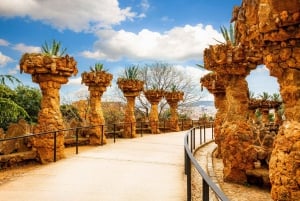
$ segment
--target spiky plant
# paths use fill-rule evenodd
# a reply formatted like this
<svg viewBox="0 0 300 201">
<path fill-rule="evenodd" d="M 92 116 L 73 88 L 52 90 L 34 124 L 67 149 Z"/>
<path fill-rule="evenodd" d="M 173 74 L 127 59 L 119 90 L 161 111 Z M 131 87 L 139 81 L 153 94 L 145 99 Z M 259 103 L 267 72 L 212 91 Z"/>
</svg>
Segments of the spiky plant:
<svg viewBox="0 0 300 201">
<path fill-rule="evenodd" d="M 138 70 L 139 70 L 138 66 L 133 65 L 125 68 L 125 73 L 124 71 L 125 75 L 125 79 L 132 80 L 137 80 L 138 78 Z"/>
<path fill-rule="evenodd" d="M 59 41 L 53 40 L 51 44 L 50 45 L 45 41 L 44 45 L 42 45 L 42 53 L 48 56 L 56 56 L 60 57 L 64 56 L 65 53 L 67 49 L 61 47 L 61 43 Z"/>
<path fill-rule="evenodd" d="M 174 84 L 172 84 L 170 88 L 171 92 L 174 92 L 178 91 L 178 87 Z"/>
<path fill-rule="evenodd" d="M 270 99 L 270 95 L 266 92 L 264 92 L 258 96 L 264 101 L 269 100 Z"/>
<path fill-rule="evenodd" d="M 6 85 L 5 79 L 6 80 L 7 80 L 11 82 L 13 84 L 14 84 L 14 80 L 15 81 L 20 84 L 21 82 L 19 79 L 11 75 L 0 75 L 0 84 L 5 85 Z"/>
<path fill-rule="evenodd" d="M 272 101 L 280 102 L 281 101 L 281 97 L 279 93 L 275 93 L 270 96 L 270 97 Z"/>
<path fill-rule="evenodd" d="M 225 44 L 229 44 L 231 43 L 234 47 L 236 44 L 235 37 L 235 33 L 234 28 L 232 22 L 229 27 L 229 31 L 225 26 L 221 26 L 220 29 L 223 37 L 226 42 L 225 41 Z M 214 39 L 218 42 L 224 44 L 224 42 L 222 42 L 218 40 Z"/>
<path fill-rule="evenodd" d="M 97 63 L 93 66 L 95 67 L 90 67 L 90 70 L 93 72 L 103 72 L 108 71 L 103 67 L 105 66 L 101 63 Z"/>
</svg>

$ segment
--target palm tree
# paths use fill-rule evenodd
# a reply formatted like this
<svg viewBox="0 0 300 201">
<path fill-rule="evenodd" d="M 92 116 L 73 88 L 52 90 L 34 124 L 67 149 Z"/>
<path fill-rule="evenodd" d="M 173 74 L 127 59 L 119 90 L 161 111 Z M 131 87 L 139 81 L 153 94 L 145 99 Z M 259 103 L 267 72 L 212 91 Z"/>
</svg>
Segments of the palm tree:
<svg viewBox="0 0 300 201">
<path fill-rule="evenodd" d="M 64 56 L 65 53 L 67 49 L 65 48 L 62 49 L 61 47 L 61 43 L 59 41 L 53 40 L 51 45 L 47 45 L 49 44 L 45 41 L 45 43 L 46 44 L 42 45 L 42 53 L 49 56 L 57 56 L 61 57 Z"/>
<path fill-rule="evenodd" d="M 11 82 L 13 85 L 15 80 L 17 83 L 21 83 L 21 81 L 15 77 L 11 75 L 0 75 L 0 84 L 6 85 L 5 79 L 6 80 L 7 80 Z"/>
</svg>

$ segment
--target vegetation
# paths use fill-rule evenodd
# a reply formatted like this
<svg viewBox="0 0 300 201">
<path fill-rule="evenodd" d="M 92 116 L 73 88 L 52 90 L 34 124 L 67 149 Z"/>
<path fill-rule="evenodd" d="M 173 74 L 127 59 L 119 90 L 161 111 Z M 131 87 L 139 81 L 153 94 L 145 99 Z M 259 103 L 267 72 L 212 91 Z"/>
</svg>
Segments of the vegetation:
<svg viewBox="0 0 300 201">
<path fill-rule="evenodd" d="M 225 26 L 221 26 L 220 29 L 223 37 L 225 41 L 225 43 L 217 40 L 215 39 L 217 42 L 224 44 L 232 44 L 234 47 L 236 44 L 235 37 L 235 33 L 234 28 L 232 22 L 229 27 L 229 31 Z"/>
<path fill-rule="evenodd" d="M 103 64 L 101 63 L 96 63 L 93 68 L 91 65 L 90 70 L 93 72 L 104 72 L 108 70 L 106 69 L 105 69 Z"/>
<path fill-rule="evenodd" d="M 66 104 L 64 104 L 60 106 L 60 110 L 62 114 L 64 120 L 67 121 L 67 122 L 72 120 L 73 119 L 77 120 L 78 121 L 82 121 L 82 120 L 78 112 L 78 109 L 72 105 Z"/>
<path fill-rule="evenodd" d="M 42 52 L 44 55 L 51 56 L 56 56 L 60 57 L 64 56 L 67 49 L 61 47 L 61 43 L 59 41 L 53 40 L 51 44 L 50 45 L 45 41 L 44 45 L 42 45 Z"/>
<path fill-rule="evenodd" d="M 126 66 L 124 73 L 125 78 L 124 76 L 124 78 L 130 80 L 138 80 L 139 74 L 139 67 L 134 65 L 131 66 L 127 67 Z"/>
<path fill-rule="evenodd" d="M 0 128 L 6 129 L 10 123 L 14 123 L 19 121 L 20 119 L 24 119 L 32 123 L 37 122 L 38 113 L 40 109 L 41 94 L 39 90 L 33 88 L 20 85 L 16 89 L 12 90 L 8 86 L 0 84 L 0 109 L 1 107 L 0 116 L 1 114 L 0 123 Z"/>
<path fill-rule="evenodd" d="M 21 83 L 21 81 L 15 77 L 11 75 L 0 75 L 0 84 L 2 85 L 6 85 L 5 79 L 6 80 L 7 80 L 14 84 L 14 81 L 18 82 L 16 83 Z"/>
</svg>

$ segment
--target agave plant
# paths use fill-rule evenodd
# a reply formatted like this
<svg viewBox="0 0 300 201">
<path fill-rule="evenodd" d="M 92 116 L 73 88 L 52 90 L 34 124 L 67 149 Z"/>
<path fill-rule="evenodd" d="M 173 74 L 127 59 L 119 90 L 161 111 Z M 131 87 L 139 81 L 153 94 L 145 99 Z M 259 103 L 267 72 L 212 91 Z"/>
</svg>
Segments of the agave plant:
<svg viewBox="0 0 300 201">
<path fill-rule="evenodd" d="M 101 63 L 97 63 L 93 66 L 95 67 L 90 67 L 90 70 L 93 72 L 103 72 L 108 71 L 103 67 L 105 66 Z"/>
<path fill-rule="evenodd" d="M 138 78 L 138 68 L 139 70 L 138 66 L 132 65 L 133 66 L 126 67 L 125 70 L 125 79 L 132 80 L 137 80 Z"/>
<path fill-rule="evenodd" d="M 280 102 L 281 101 L 281 97 L 279 93 L 275 93 L 270 96 L 270 97 L 272 101 Z"/>
<path fill-rule="evenodd" d="M 178 87 L 174 84 L 172 84 L 170 88 L 171 90 L 171 92 L 175 92 L 178 91 Z"/>
<path fill-rule="evenodd" d="M 269 100 L 270 99 L 270 95 L 266 92 L 264 92 L 258 96 L 264 101 Z"/>
<path fill-rule="evenodd" d="M 47 45 L 49 44 L 45 41 L 45 43 L 46 44 L 42 45 L 42 53 L 49 56 L 57 56 L 61 57 L 64 56 L 65 53 L 67 49 L 65 48 L 62 49 L 61 47 L 61 43 L 59 41 L 53 40 L 51 45 Z"/>
<path fill-rule="evenodd" d="M 229 31 L 225 26 L 221 26 L 220 28 L 222 35 L 226 42 L 225 41 L 226 45 L 227 44 L 231 43 L 234 47 L 236 45 L 235 36 L 234 27 L 233 29 L 233 25 L 231 22 L 229 29 Z M 222 42 L 215 39 L 218 42 L 224 44 L 224 43 L 224 42 Z"/>
</svg>

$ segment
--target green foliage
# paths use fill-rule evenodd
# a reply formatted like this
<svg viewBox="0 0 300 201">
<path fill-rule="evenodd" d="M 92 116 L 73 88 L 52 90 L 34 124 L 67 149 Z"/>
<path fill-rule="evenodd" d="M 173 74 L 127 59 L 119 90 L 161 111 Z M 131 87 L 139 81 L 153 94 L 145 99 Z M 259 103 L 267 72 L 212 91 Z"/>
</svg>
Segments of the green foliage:
<svg viewBox="0 0 300 201">
<path fill-rule="evenodd" d="M 10 99 L 14 97 L 16 95 L 14 91 L 7 86 L 3 84 L 0 84 L 0 98 L 5 98 Z"/>
<path fill-rule="evenodd" d="M 253 91 L 249 91 L 249 97 L 250 99 L 254 99 L 255 97 L 255 93 Z"/>
<path fill-rule="evenodd" d="M 0 127 L 6 130 L 9 124 L 17 122 L 18 120 L 22 118 L 30 121 L 30 117 L 29 116 L 25 110 L 10 99 L 4 98 L 0 98 L 0 109 L 1 107 L 0 114 L 1 118 L 0 119 Z"/>
<path fill-rule="evenodd" d="M 11 75 L 0 75 L 0 84 L 2 85 L 6 85 L 6 84 L 5 80 L 7 80 L 11 82 L 13 85 L 15 80 L 17 83 L 21 83 L 21 81 L 15 77 Z"/>
<path fill-rule="evenodd" d="M 25 110 L 31 118 L 31 119 L 33 122 L 37 122 L 38 118 L 38 113 L 40 110 L 40 106 L 42 97 L 41 93 L 39 89 L 27 86 L 18 86 L 15 90 L 15 96 L 12 98 L 14 102 L 20 106 L 25 109 Z"/>
<path fill-rule="evenodd" d="M 172 84 L 170 87 L 170 91 L 173 92 L 179 91 L 178 90 L 178 86 L 176 84 Z"/>
<path fill-rule="evenodd" d="M 101 63 L 96 63 L 93 68 L 91 65 L 90 70 L 93 72 L 104 72 L 108 70 L 106 69 L 105 69 L 103 64 Z"/>
<path fill-rule="evenodd" d="M 125 76 L 125 79 L 132 80 L 136 80 L 138 79 L 139 67 L 134 65 L 131 66 L 127 67 L 126 67 L 124 72 Z"/>
<path fill-rule="evenodd" d="M 61 47 L 61 43 L 59 41 L 53 40 L 51 45 L 47 45 L 49 44 L 45 41 L 44 45 L 42 45 L 42 53 L 49 56 L 57 56 L 61 57 L 64 56 L 67 49 L 65 48 L 62 49 Z"/>
<path fill-rule="evenodd" d="M 60 106 L 60 110 L 64 119 L 67 121 L 69 121 L 73 119 L 80 121 L 82 121 L 82 120 L 78 112 L 78 109 L 72 105 L 66 104 Z"/>
<path fill-rule="evenodd" d="M 232 23 L 231 22 L 229 29 L 229 31 L 225 26 L 221 26 L 220 29 L 221 32 L 226 44 L 232 44 L 234 47 L 236 44 L 235 37 L 235 33 L 234 28 Z M 224 44 L 223 42 L 216 40 L 216 41 Z"/>
<path fill-rule="evenodd" d="M 264 101 L 269 100 L 271 96 L 266 92 L 263 92 L 263 93 L 259 95 L 259 99 L 260 98 Z"/>
<path fill-rule="evenodd" d="M 281 95 L 279 93 L 275 93 L 270 96 L 270 97 L 272 101 L 281 102 Z"/>
</svg>

